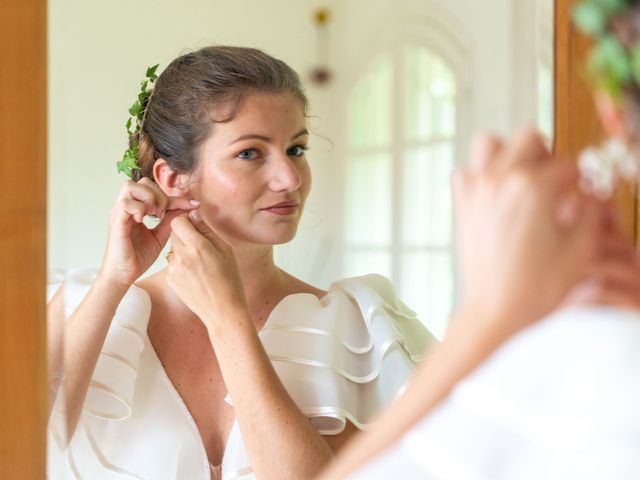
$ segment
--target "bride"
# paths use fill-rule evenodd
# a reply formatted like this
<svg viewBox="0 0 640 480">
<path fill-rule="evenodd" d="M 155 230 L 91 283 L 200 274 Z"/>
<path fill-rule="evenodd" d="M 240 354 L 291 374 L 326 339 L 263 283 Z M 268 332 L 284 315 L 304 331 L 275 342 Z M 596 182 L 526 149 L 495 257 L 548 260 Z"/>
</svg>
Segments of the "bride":
<svg viewBox="0 0 640 480">
<path fill-rule="evenodd" d="M 309 133 L 306 127 L 307 102 L 296 73 L 286 64 L 256 49 L 227 47 L 207 47 L 175 59 L 157 79 L 151 68 L 133 112 L 131 143 L 119 168 L 135 177 L 124 185 L 111 212 L 109 236 L 102 266 L 94 278 L 82 272 L 72 275 L 53 302 L 74 313 L 65 321 L 64 388 L 56 401 L 66 407 L 66 418 L 53 417 L 51 433 L 58 448 L 51 451 L 50 467 L 63 478 L 149 478 L 158 479 L 309 478 L 318 473 L 353 434 L 398 396 L 414 369 L 413 365 L 432 338 L 396 295 L 388 279 L 373 275 L 336 281 L 327 292 L 299 280 L 274 265 L 273 246 L 293 239 L 312 181 L 306 155 Z M 172 246 L 165 269 L 142 281 L 139 277 L 152 265 L 168 240 Z M 142 222 L 150 214 L 161 219 L 153 230 Z M 71 439 L 66 450 L 63 431 L 66 425 Z"/>
</svg>

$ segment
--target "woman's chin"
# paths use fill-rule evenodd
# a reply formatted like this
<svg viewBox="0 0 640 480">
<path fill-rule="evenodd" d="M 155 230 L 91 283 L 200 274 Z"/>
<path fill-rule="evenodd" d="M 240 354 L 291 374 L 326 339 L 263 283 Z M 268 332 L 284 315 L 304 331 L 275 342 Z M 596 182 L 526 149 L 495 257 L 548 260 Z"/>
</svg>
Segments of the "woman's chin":
<svg viewBox="0 0 640 480">
<path fill-rule="evenodd" d="M 232 244 L 240 243 L 262 245 L 279 245 L 288 243 L 295 238 L 297 231 L 297 225 L 291 225 L 286 228 L 279 228 L 273 229 L 267 233 L 263 231 L 254 233 L 248 232 L 237 233 L 228 235 L 228 243 Z"/>
<path fill-rule="evenodd" d="M 285 244 L 291 241 L 295 238 L 297 231 L 297 226 L 286 231 L 278 232 L 278 234 L 269 236 L 264 243 L 265 244 L 278 245 Z"/>
</svg>

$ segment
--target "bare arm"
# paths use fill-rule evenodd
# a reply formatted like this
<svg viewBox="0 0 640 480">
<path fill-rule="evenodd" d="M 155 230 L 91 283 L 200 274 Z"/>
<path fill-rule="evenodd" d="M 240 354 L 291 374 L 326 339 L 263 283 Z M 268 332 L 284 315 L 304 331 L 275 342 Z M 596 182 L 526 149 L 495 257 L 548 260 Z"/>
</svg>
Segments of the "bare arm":
<svg viewBox="0 0 640 480">
<path fill-rule="evenodd" d="M 62 327 L 57 326 L 64 336 L 62 340 L 63 353 L 54 353 L 50 360 L 62 365 L 64 376 L 64 393 L 66 401 L 67 436 L 73 435 L 85 400 L 91 379 L 108 331 L 117 308 L 130 287 L 137 279 L 156 259 L 169 236 L 171 219 L 178 213 L 195 208 L 185 200 L 168 198 L 147 178 L 137 183 L 127 182 L 121 190 L 118 200 L 111 211 L 108 243 L 100 273 L 86 296 L 71 316 L 64 321 L 64 301 L 58 297 L 52 308 L 57 322 L 62 322 Z M 151 230 L 142 223 L 145 215 L 153 214 L 164 218 L 158 226 Z"/>
<path fill-rule="evenodd" d="M 72 434 L 76 427 L 96 364 L 117 307 L 129 287 L 98 276 L 86 296 L 73 314 L 65 323 L 64 353 L 63 357 L 65 409 L 68 436 Z"/>
<path fill-rule="evenodd" d="M 220 312 L 226 319 L 224 328 L 211 327 L 209 333 L 223 375 L 225 383 L 231 396 L 236 414 L 251 463 L 257 478 L 266 479 L 307 479 L 321 471 L 334 456 L 329 445 L 297 407 L 283 386 L 262 346 L 251 319 L 241 310 Z"/>
</svg>

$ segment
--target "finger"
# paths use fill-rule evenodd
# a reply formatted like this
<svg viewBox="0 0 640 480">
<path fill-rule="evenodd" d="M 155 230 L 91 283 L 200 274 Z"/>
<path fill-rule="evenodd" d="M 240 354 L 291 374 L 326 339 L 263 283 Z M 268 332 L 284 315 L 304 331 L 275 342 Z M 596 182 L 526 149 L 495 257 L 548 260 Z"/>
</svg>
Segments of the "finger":
<svg viewBox="0 0 640 480">
<path fill-rule="evenodd" d="M 185 245 L 181 238 L 172 231 L 169 236 L 169 240 L 171 241 L 171 249 L 176 252 L 182 252 L 184 249 Z"/>
<path fill-rule="evenodd" d="M 169 198 L 156 182 L 147 177 L 145 177 L 137 182 L 138 185 L 143 187 L 147 189 L 153 195 L 154 203 L 154 210 L 152 214 L 159 218 L 163 217 L 167 208 L 169 202 Z"/>
<path fill-rule="evenodd" d="M 640 297 L 637 290 L 625 288 L 620 288 L 604 285 L 598 285 L 590 288 L 581 294 L 581 298 L 579 299 L 579 303 L 589 305 L 602 305 L 622 307 L 633 308 L 640 308 Z"/>
<path fill-rule="evenodd" d="M 167 202 L 166 195 L 157 187 L 154 188 L 151 181 L 147 179 L 142 179 L 139 183 L 128 181 L 121 193 L 120 199 L 130 199 L 142 202 L 145 206 L 145 215 L 154 215 L 161 217 L 165 210 Z"/>
<path fill-rule="evenodd" d="M 173 196 L 168 198 L 167 210 L 183 210 L 190 211 L 196 209 L 200 204 L 200 202 L 194 199 L 190 199 L 184 196 Z"/>
<path fill-rule="evenodd" d="M 599 262 L 591 272 L 592 277 L 601 282 L 605 282 L 612 285 L 625 286 L 632 286 L 640 288 L 640 270 L 636 264 L 632 262 L 627 262 L 618 259 L 606 262 Z"/>
<path fill-rule="evenodd" d="M 116 223 L 123 224 L 127 222 L 132 218 L 138 223 L 142 223 L 144 219 L 146 208 L 144 204 L 136 200 L 124 198 L 120 200 L 116 206 L 116 213 L 114 219 Z"/>
<path fill-rule="evenodd" d="M 514 141 L 507 147 L 503 153 L 505 159 L 504 163 L 506 167 L 526 164 L 535 165 L 551 159 L 551 155 L 542 138 L 538 131 L 530 127 L 520 131 L 515 137 Z"/>
<path fill-rule="evenodd" d="M 618 233 L 622 236 L 622 234 L 619 217 L 618 213 L 615 207 L 610 200 L 604 200 L 603 203 L 604 214 L 603 221 L 603 231 L 609 233 Z"/>
<path fill-rule="evenodd" d="M 571 162 L 567 162 L 559 161 L 551 161 L 539 170 L 541 181 L 553 192 L 557 195 L 569 193 L 575 193 L 585 196 L 578 188 L 578 183 L 580 175 L 577 165 Z"/>
<path fill-rule="evenodd" d="M 164 216 L 160 222 L 152 231 L 154 236 L 160 245 L 164 246 L 168 240 L 171 233 L 171 221 L 178 216 L 185 214 L 185 210 L 169 210 Z"/>
<path fill-rule="evenodd" d="M 186 214 L 178 216 L 171 221 L 172 238 L 174 236 L 179 239 L 182 244 L 195 246 L 201 244 L 199 243 L 206 239 L 199 233 L 191 222 Z"/>
<path fill-rule="evenodd" d="M 584 256 L 585 262 L 591 261 L 596 255 L 598 246 L 597 241 L 597 236 L 602 217 L 602 213 L 601 204 L 594 199 L 586 196 L 581 204 L 580 213 L 576 217 L 574 222 L 570 225 L 565 225 L 565 232 L 576 247 L 580 246 L 581 252 Z"/>
<path fill-rule="evenodd" d="M 499 155 L 502 151 L 504 147 L 503 143 L 497 136 L 487 133 L 476 134 L 473 140 L 470 152 L 469 167 L 473 173 L 479 173 L 486 170 Z"/>
<path fill-rule="evenodd" d="M 190 220 L 198 232 L 202 235 L 219 250 L 224 251 L 230 249 L 230 246 L 221 238 L 215 232 L 206 222 L 201 215 L 200 210 L 194 210 L 188 214 Z"/>
<path fill-rule="evenodd" d="M 540 182 L 545 185 L 550 195 L 550 200 L 556 202 L 554 214 L 557 222 L 560 226 L 567 227 L 571 227 L 578 223 L 584 209 L 590 206 L 593 208 L 593 198 L 588 197 L 575 188 L 578 181 L 579 175 L 575 166 L 567 162 L 557 162 L 552 165 L 550 165 L 541 173 Z"/>
<path fill-rule="evenodd" d="M 599 253 L 602 258 L 607 259 L 612 259 L 616 258 L 624 262 L 633 262 L 637 261 L 637 258 L 633 244 L 617 232 L 603 232 L 601 236 Z"/>
</svg>

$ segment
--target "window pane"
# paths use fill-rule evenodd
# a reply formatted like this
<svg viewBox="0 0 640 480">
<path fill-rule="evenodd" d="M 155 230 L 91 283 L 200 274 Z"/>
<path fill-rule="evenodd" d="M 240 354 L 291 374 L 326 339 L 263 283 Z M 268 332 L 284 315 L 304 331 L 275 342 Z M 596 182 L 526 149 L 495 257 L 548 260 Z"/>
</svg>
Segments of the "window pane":
<svg viewBox="0 0 640 480">
<path fill-rule="evenodd" d="M 409 307 L 418 313 L 418 317 L 436 337 L 441 338 L 444 334 L 453 302 L 453 273 L 450 254 L 443 252 L 416 252 L 403 254 L 402 261 L 401 297 Z"/>
<path fill-rule="evenodd" d="M 553 136 L 553 106 L 553 90 L 554 86 L 553 83 L 552 70 L 548 65 L 538 64 L 538 111 L 537 126 L 543 134 L 549 145 L 551 145 Z"/>
<path fill-rule="evenodd" d="M 392 79 L 392 64 L 388 55 L 383 55 L 373 66 L 369 71 L 358 83 L 353 90 L 348 111 L 350 116 L 348 120 L 350 147 L 354 149 L 377 147 L 389 147 L 391 143 L 391 122 L 392 118 L 391 105 Z"/>
<path fill-rule="evenodd" d="M 346 243 L 352 245 L 364 245 L 387 246 L 391 243 L 391 218 L 392 212 L 391 189 L 392 159 L 390 154 L 372 154 L 368 155 L 353 155 L 347 163 L 347 186 L 345 194 L 345 221 Z"/>
<path fill-rule="evenodd" d="M 432 146 L 409 149 L 405 156 L 405 163 L 403 185 L 403 192 L 402 242 L 403 246 L 433 245 L 440 246 L 447 246 L 451 243 L 452 213 L 451 185 L 450 180 L 454 165 L 454 149 L 450 141 L 432 145 Z"/>
<path fill-rule="evenodd" d="M 363 251 L 354 249 L 349 249 L 345 252 L 344 261 L 344 275 L 347 277 L 376 273 L 386 276 L 387 278 L 391 278 L 392 271 L 391 262 L 391 255 L 388 249 L 372 250 Z"/>
<path fill-rule="evenodd" d="M 423 48 L 408 45 L 405 49 L 404 61 L 405 65 L 405 116 L 406 130 L 405 139 L 412 141 L 425 141 L 435 137 L 452 137 L 455 133 L 455 98 L 456 92 L 455 77 L 449 68 L 440 58 Z"/>
</svg>

